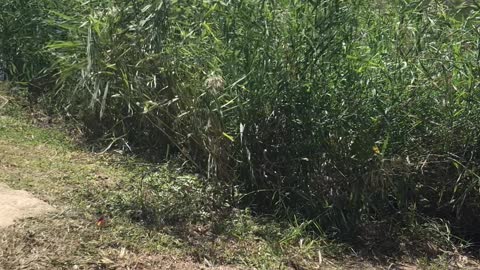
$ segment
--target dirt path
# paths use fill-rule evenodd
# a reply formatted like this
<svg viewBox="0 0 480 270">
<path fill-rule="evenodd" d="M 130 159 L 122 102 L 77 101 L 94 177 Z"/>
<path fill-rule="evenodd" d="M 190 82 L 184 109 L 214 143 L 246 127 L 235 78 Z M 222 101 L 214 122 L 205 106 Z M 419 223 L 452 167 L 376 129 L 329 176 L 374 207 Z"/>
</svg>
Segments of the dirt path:
<svg viewBox="0 0 480 270">
<path fill-rule="evenodd" d="M 35 217 L 49 212 L 54 211 L 54 208 L 48 204 L 36 198 L 31 194 L 25 191 L 15 190 L 11 189 L 7 186 L 0 183 L 0 228 L 9 226 L 14 224 L 15 220 L 31 217 Z"/>
</svg>

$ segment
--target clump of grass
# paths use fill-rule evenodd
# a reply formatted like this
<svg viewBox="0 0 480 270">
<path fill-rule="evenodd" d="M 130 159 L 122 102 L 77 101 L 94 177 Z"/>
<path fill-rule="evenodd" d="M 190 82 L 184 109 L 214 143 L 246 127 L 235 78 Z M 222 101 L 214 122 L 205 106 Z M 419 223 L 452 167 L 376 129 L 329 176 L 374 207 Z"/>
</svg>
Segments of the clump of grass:
<svg viewBox="0 0 480 270">
<path fill-rule="evenodd" d="M 201 223 L 212 219 L 212 217 L 219 208 L 216 204 L 214 189 L 205 182 L 195 176 L 189 175 L 180 175 L 171 170 L 166 167 L 160 167 L 149 173 L 124 184 L 122 189 L 119 194 L 110 197 L 113 199 L 108 204 L 116 214 L 126 215 L 139 222 L 157 226 L 161 224 L 181 226 L 181 224 L 196 223 Z"/>
<path fill-rule="evenodd" d="M 50 216 L 22 221 L 21 225 L 5 230 L 0 236 L 4 244 L 0 248 L 0 267 L 10 268 L 27 267 L 30 260 L 43 267 L 111 267 L 131 267 L 142 264 L 148 269 L 148 264 L 167 265 L 183 262 L 190 269 L 200 268 L 202 264 L 234 264 L 263 269 L 283 267 L 293 260 L 286 252 L 292 242 L 278 244 L 291 231 L 288 226 L 269 221 L 262 221 L 246 211 L 221 212 L 226 208 L 217 206 L 215 189 L 208 187 L 209 183 L 200 178 L 175 172 L 167 166 L 161 166 L 154 170 L 138 168 L 138 161 L 118 156 L 85 153 L 66 138 L 65 134 L 54 129 L 34 126 L 22 112 L 22 107 L 15 107 L 17 113 L 0 117 L 0 126 L 7 125 L 10 129 L 0 129 L 0 156 L 3 172 L 0 176 L 0 180 L 15 188 L 28 190 L 55 206 L 58 211 Z M 96 222 L 101 215 L 107 219 L 106 227 L 97 227 Z M 309 259 L 301 254 L 294 259 L 307 263 Z M 327 242 L 316 240 L 321 247 L 335 246 Z M 192 258 L 201 264 L 191 263 Z M 65 140 L 56 140 L 61 135 Z"/>
<path fill-rule="evenodd" d="M 320 225 L 312 230 L 345 239 L 357 238 L 368 225 L 385 224 L 398 231 L 407 228 L 425 216 L 447 220 L 459 235 L 477 238 L 478 214 L 479 153 L 478 142 L 480 137 L 478 64 L 479 10 L 475 4 L 458 8 L 439 1 L 386 2 L 382 1 L 258 1 L 226 2 L 144 0 L 133 3 L 126 1 L 93 1 L 86 3 L 71 0 L 66 9 L 44 0 L 30 7 L 36 11 L 35 20 L 14 36 L 26 39 L 41 33 L 43 37 L 22 47 L 23 59 L 4 46 L 0 50 L 0 57 L 5 59 L 17 77 L 26 80 L 46 74 L 54 84 L 40 100 L 51 112 L 63 114 L 82 123 L 89 135 L 129 150 L 148 150 L 162 157 L 180 154 L 215 187 L 223 192 L 216 199 L 281 217 L 297 216 L 302 220 L 313 220 Z M 163 211 L 172 221 L 189 217 L 162 201 L 164 191 L 179 187 L 152 178 L 143 183 L 149 188 L 134 186 L 137 203 L 136 210 L 157 220 L 156 211 Z M 8 1 L 0 17 L 4 21 L 29 14 L 27 8 L 15 12 L 16 1 Z M 199 187 L 194 181 L 186 181 L 175 196 L 182 196 L 191 188 L 196 195 Z M 0 23 L 0 32 L 7 34 L 20 25 L 5 26 Z M 35 59 L 35 64 L 25 72 L 17 71 Z M 194 196 L 185 201 L 195 204 L 199 203 Z"/>
</svg>

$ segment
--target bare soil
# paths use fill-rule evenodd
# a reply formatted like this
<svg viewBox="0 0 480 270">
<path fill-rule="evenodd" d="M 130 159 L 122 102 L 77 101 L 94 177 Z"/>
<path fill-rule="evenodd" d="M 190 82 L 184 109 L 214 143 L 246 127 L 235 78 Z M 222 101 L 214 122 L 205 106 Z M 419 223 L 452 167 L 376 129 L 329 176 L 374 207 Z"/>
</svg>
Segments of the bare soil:
<svg viewBox="0 0 480 270">
<path fill-rule="evenodd" d="M 54 211 L 54 208 L 48 204 L 36 198 L 31 194 L 25 191 L 11 189 L 6 185 L 0 183 L 0 228 L 9 226 L 14 224 L 15 220 L 24 218 L 33 217 L 39 216 L 46 213 Z"/>
</svg>

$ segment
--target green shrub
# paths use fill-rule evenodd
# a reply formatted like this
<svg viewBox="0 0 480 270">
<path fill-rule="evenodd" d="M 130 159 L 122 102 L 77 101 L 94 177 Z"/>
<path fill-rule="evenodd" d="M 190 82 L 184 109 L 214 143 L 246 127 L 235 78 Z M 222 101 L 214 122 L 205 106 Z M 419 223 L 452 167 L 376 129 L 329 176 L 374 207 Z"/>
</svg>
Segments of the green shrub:
<svg viewBox="0 0 480 270">
<path fill-rule="evenodd" d="M 467 236 L 480 221 L 475 218 L 479 212 L 479 180 L 480 90 L 478 59 L 479 9 L 475 6 L 459 10 L 437 1 L 257 1 L 185 1 L 147 0 L 131 2 L 130 1 L 72 1 L 68 9 L 57 8 L 46 1 L 38 1 L 35 24 L 42 36 L 35 43 L 26 41 L 33 31 L 17 33 L 14 39 L 27 43 L 23 53 L 28 63 L 38 56 L 43 60 L 35 63 L 56 75 L 56 85 L 44 97 L 44 104 L 54 112 L 65 114 L 82 122 L 94 138 L 104 138 L 109 144 L 122 143 L 126 148 L 148 150 L 162 157 L 171 149 L 182 155 L 213 183 L 224 191 L 222 198 L 252 207 L 256 212 L 284 215 L 294 214 L 303 219 L 317 219 L 328 232 L 358 233 L 364 224 L 380 221 L 413 223 L 405 215 L 414 213 L 448 220 Z M 22 16 L 34 9 L 28 8 L 17 13 L 1 12 L 0 20 Z M 0 56 L 12 65 L 14 54 L 2 45 Z"/>
</svg>

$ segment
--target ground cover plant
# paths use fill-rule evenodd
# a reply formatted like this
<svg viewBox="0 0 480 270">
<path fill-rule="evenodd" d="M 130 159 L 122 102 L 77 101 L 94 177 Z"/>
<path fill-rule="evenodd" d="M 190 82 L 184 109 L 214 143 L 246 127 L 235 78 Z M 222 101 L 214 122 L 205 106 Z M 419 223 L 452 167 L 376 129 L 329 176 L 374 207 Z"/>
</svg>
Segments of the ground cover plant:
<svg viewBox="0 0 480 270">
<path fill-rule="evenodd" d="M 51 119 L 37 110 L 32 116 L 25 102 L 1 90 L 0 86 L 0 182 L 13 188 L 26 190 L 55 207 L 55 211 L 45 216 L 18 221 L 15 225 L 0 229 L 0 269 L 72 269 L 254 269 L 289 269 L 293 266 L 305 269 L 343 269 L 356 268 L 377 269 L 374 265 L 359 258 L 340 245 L 308 232 L 304 223 L 273 222 L 269 219 L 255 217 L 246 209 L 220 213 L 218 207 L 212 208 L 213 190 L 208 183 L 193 175 L 180 172 L 171 164 L 156 165 L 133 158 L 111 153 L 91 153 L 77 140 L 82 137 L 67 134 L 60 119 Z M 148 167 L 155 167 L 154 174 L 144 174 Z M 455 264 L 438 260 L 434 263 L 446 266 Z M 442 257 L 454 259 L 458 255 Z M 105 221 L 99 225 L 99 218 Z"/>
<path fill-rule="evenodd" d="M 142 152 L 159 159 L 180 157 L 188 162 L 189 169 L 202 175 L 215 189 L 215 205 L 228 205 L 233 208 L 250 208 L 256 214 L 274 216 L 281 219 L 306 221 L 308 232 L 365 244 L 387 239 L 393 253 L 402 248 L 398 240 L 407 235 L 412 239 L 439 239 L 438 246 L 449 246 L 452 234 L 475 242 L 478 238 L 479 213 L 480 59 L 479 4 L 475 1 L 262 1 L 175 1 L 159 0 L 127 1 L 37 1 L 33 3 L 7 0 L 0 15 L 0 59 L 5 62 L 9 75 L 28 90 L 32 102 L 81 126 L 89 138 L 100 140 L 111 149 Z M 143 188 L 160 198 L 153 173 Z M 421 251 L 434 254 L 439 249 L 426 246 Z M 155 207 L 155 201 L 143 200 L 140 205 L 147 203 Z M 25 23 L 21 18 L 35 18 Z"/>
</svg>

